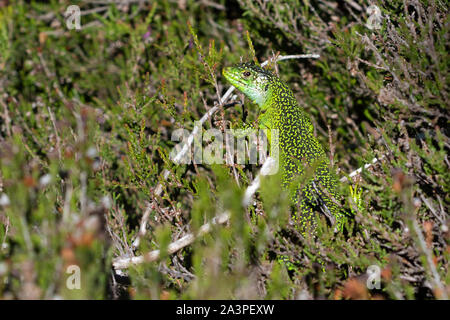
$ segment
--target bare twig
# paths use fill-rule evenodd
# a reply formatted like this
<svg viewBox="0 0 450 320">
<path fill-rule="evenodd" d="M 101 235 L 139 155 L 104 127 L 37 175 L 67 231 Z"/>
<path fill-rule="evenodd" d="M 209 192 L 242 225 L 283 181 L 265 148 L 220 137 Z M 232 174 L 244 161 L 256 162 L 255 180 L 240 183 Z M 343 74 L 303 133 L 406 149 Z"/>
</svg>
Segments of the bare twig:
<svg viewBox="0 0 450 320">
<path fill-rule="evenodd" d="M 421 192 L 420 197 L 428 208 L 429 208 L 431 212 L 439 221 L 442 225 L 445 225 L 445 223 L 444 219 L 440 216 L 438 214 L 429 201 Z"/>
<path fill-rule="evenodd" d="M 47 107 L 50 117 L 53 127 L 55 133 L 56 141 L 56 146 L 58 154 L 58 155 L 60 162 L 62 158 L 61 149 L 61 140 L 57 129 L 55 117 L 52 111 L 48 105 Z"/>
<path fill-rule="evenodd" d="M 382 157 L 372 159 L 371 163 L 366 164 L 363 166 L 352 172 L 347 176 L 342 177 L 339 181 L 341 182 L 345 182 L 348 181 L 348 178 L 352 178 L 359 174 L 364 170 L 362 169 L 367 169 L 369 168 L 378 162 L 384 159 L 385 157 L 385 155 L 380 156 Z"/>
<path fill-rule="evenodd" d="M 201 226 L 197 234 L 189 233 L 177 240 L 169 244 L 167 248 L 167 253 L 172 254 L 189 245 L 193 243 L 196 238 L 201 236 L 211 231 L 213 225 L 222 224 L 226 223 L 230 217 L 230 212 L 225 212 L 212 219 L 212 221 Z M 146 262 L 151 262 L 157 260 L 160 256 L 160 249 L 151 251 L 143 255 L 134 257 L 121 257 L 114 259 L 113 263 L 113 267 L 117 270 L 128 268 L 128 267 Z"/>
<path fill-rule="evenodd" d="M 262 167 L 260 172 L 252 182 L 247 188 L 245 192 L 244 197 L 242 201 L 243 206 L 246 207 L 251 204 L 250 203 L 251 201 L 253 196 L 259 188 L 261 176 L 268 175 L 276 163 L 276 161 L 273 157 L 268 157 L 264 163 Z"/>
<path fill-rule="evenodd" d="M 445 288 L 442 283 L 433 260 L 432 254 L 427 246 L 422 232 L 417 221 L 414 217 L 412 220 L 412 225 L 414 230 L 417 235 L 419 245 L 422 251 L 425 255 L 427 264 L 430 272 L 431 272 L 432 282 L 435 290 L 435 294 L 438 299 L 448 300 L 448 296 Z"/>
<path fill-rule="evenodd" d="M 4 113 L 3 115 L 6 128 L 6 129 L 8 136 L 11 136 L 12 132 L 11 129 L 11 119 L 9 115 L 8 108 L 8 107 L 4 101 L 2 100 L 4 99 L 0 99 L 0 103 L 3 107 L 4 109 Z"/>
</svg>

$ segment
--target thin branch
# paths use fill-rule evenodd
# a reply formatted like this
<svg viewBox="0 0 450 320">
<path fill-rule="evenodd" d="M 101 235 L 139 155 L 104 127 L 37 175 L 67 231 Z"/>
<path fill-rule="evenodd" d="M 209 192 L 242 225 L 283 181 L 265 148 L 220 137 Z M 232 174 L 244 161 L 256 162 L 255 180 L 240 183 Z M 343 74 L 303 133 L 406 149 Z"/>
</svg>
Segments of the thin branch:
<svg viewBox="0 0 450 320">
<path fill-rule="evenodd" d="M 167 253 L 172 254 L 193 243 L 198 238 L 210 232 L 213 225 L 224 224 L 228 222 L 230 218 L 230 213 L 226 211 L 212 218 L 211 222 L 205 224 L 201 226 L 197 234 L 189 233 L 177 240 L 169 244 L 167 248 Z M 133 265 L 137 265 L 146 262 L 150 262 L 158 260 L 161 252 L 157 249 L 136 257 L 119 257 L 113 260 L 113 267 L 117 270 L 125 269 Z M 243 203 L 245 207 L 249 204 L 252 197 L 258 188 L 260 183 L 260 176 L 269 174 L 272 170 L 276 162 L 273 158 L 268 157 L 261 168 L 260 172 L 251 184 L 247 188 L 243 199 Z"/>
<path fill-rule="evenodd" d="M 55 133 L 56 141 L 56 146 L 58 154 L 59 159 L 60 161 L 62 160 L 61 149 L 61 141 L 60 137 L 58 133 L 55 117 L 49 106 L 47 106 L 47 107 L 50 117 L 53 127 Z"/>
<path fill-rule="evenodd" d="M 2 100 L 4 99 L 0 99 L 0 104 L 3 106 L 4 110 L 4 115 L 3 113 L 4 121 L 5 125 L 8 136 L 10 136 L 12 135 L 11 124 L 11 119 L 9 115 L 8 108 L 8 107 L 4 101 Z"/>
<path fill-rule="evenodd" d="M 252 182 L 247 188 L 244 194 L 244 197 L 242 201 L 243 206 L 245 207 L 249 206 L 253 196 L 259 188 L 260 186 L 260 177 L 263 176 L 268 175 L 269 173 L 274 167 L 276 163 L 275 159 L 271 157 L 268 157 L 264 163 L 260 171 L 260 172 Z"/>
<path fill-rule="evenodd" d="M 439 221 L 442 225 L 445 225 L 445 222 L 443 218 L 437 214 L 436 210 L 433 207 L 426 197 L 425 197 L 421 192 L 420 197 L 431 212 Z"/>
<path fill-rule="evenodd" d="M 413 217 L 412 225 L 414 230 L 417 235 L 418 240 L 420 247 L 425 255 L 427 264 L 431 273 L 433 285 L 435 289 L 434 293 L 438 299 L 448 300 L 448 296 L 446 292 L 446 288 L 443 285 L 440 278 L 433 260 L 432 254 L 427 246 L 422 232 L 418 224 L 417 220 Z"/>
<path fill-rule="evenodd" d="M 366 164 L 363 166 L 352 172 L 347 176 L 342 177 L 339 181 L 342 182 L 347 182 L 349 178 L 352 178 L 357 175 L 361 173 L 364 169 L 367 169 L 371 167 L 378 162 L 384 159 L 386 155 L 382 155 L 379 159 L 377 158 L 373 158 L 371 162 L 371 163 Z"/>
<path fill-rule="evenodd" d="M 172 254 L 189 245 L 193 243 L 196 238 L 202 236 L 207 233 L 211 231 L 213 225 L 222 224 L 226 223 L 230 217 L 230 212 L 225 212 L 212 219 L 212 221 L 201 226 L 197 235 L 190 233 L 187 234 L 181 238 L 169 244 L 167 248 L 167 253 Z M 125 269 L 133 265 L 137 265 L 146 262 L 151 262 L 159 259 L 160 255 L 160 249 L 151 251 L 143 255 L 134 257 L 120 257 L 113 260 L 113 266 L 116 270 Z"/>
</svg>

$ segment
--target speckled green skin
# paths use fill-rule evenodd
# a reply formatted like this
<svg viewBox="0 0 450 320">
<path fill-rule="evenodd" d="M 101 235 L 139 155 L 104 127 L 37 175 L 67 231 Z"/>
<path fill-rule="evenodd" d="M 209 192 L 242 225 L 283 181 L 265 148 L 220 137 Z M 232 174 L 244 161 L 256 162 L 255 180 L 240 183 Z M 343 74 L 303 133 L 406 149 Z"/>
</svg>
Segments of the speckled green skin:
<svg viewBox="0 0 450 320">
<path fill-rule="evenodd" d="M 313 126 L 309 117 L 298 104 L 290 88 L 271 72 L 256 66 L 252 63 L 246 63 L 223 69 L 223 74 L 228 81 L 253 101 L 258 104 L 262 112 L 258 118 L 259 128 L 272 129 L 278 129 L 279 137 L 280 162 L 282 170 L 282 179 L 284 188 L 293 189 L 292 199 L 294 204 L 300 206 L 300 214 L 295 216 L 301 229 L 308 230 L 315 226 L 315 220 L 314 211 L 320 211 L 324 213 L 334 222 L 337 229 L 341 231 L 344 220 L 344 216 L 336 204 L 329 195 L 339 202 L 340 197 L 337 191 L 337 183 L 330 171 L 328 159 L 321 145 L 313 133 Z M 305 182 L 301 183 L 301 196 L 298 195 L 300 187 L 289 188 L 293 182 L 298 183 L 298 177 L 305 173 L 308 168 L 314 168 L 314 174 Z"/>
</svg>

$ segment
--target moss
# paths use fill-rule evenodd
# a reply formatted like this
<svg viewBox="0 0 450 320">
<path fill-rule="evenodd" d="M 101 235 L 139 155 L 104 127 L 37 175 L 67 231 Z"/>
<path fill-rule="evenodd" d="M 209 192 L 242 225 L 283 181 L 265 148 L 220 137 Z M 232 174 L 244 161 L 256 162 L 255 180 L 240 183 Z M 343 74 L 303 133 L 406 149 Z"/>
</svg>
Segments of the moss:
<svg viewBox="0 0 450 320">
<path fill-rule="evenodd" d="M 333 298 L 382 297 L 388 299 L 446 298 L 449 278 L 448 267 L 449 148 L 447 10 L 439 1 L 378 1 L 382 16 L 379 28 L 366 27 L 368 1 L 349 4 L 337 1 L 317 2 L 284 1 L 252 2 L 153 1 L 148 5 L 97 5 L 80 1 L 82 30 L 67 30 L 63 13 L 71 3 L 64 1 L 45 3 L 18 1 L 0 9 L 0 296 L 4 298 L 234 298 L 273 298 L 292 299 L 300 297 Z M 295 99 L 309 116 L 317 139 L 341 177 L 375 158 L 383 159 L 362 172 L 357 181 L 349 182 L 362 190 L 357 204 L 347 182 L 338 184 L 343 206 L 352 209 L 356 219 L 346 222 L 343 233 L 335 234 L 324 218 L 318 222 L 316 238 L 302 235 L 290 224 L 288 197 L 280 187 L 280 177 L 265 177 L 253 204 L 246 210 L 241 201 L 245 189 L 258 172 L 258 165 L 237 165 L 175 164 L 168 155 L 178 142 L 171 139 L 175 129 L 193 130 L 195 122 L 214 106 L 228 88 L 219 70 L 240 61 L 263 60 L 277 54 L 319 53 L 321 58 L 281 61 L 275 66 L 279 77 L 291 88 Z M 230 109 L 227 101 L 202 127 L 223 130 L 257 118 L 258 108 L 247 101 Z M 162 248 L 163 260 L 130 268 L 125 282 L 111 280 L 111 260 L 134 251 L 135 255 Z M 218 212 L 229 211 L 231 220 L 225 225 L 212 225 L 210 233 L 171 255 L 166 244 L 196 230 Z M 381 290 L 369 290 L 364 283 L 370 265 L 381 267 Z M 71 264 L 81 267 L 81 291 L 69 290 L 66 284 Z M 147 230 L 137 249 L 132 246 L 147 211 Z M 288 265 L 278 261 L 280 256 L 288 258 Z"/>
</svg>

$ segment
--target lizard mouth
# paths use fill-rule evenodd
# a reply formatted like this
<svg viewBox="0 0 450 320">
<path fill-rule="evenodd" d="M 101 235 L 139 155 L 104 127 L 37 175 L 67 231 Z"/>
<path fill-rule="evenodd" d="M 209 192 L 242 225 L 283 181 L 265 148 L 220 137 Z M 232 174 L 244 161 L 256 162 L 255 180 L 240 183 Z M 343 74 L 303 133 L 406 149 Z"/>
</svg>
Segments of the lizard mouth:
<svg viewBox="0 0 450 320">
<path fill-rule="evenodd" d="M 236 74 L 229 69 L 231 68 L 226 68 L 224 69 L 223 70 L 223 75 L 233 86 L 239 85 L 243 87 L 246 86 L 246 83 L 241 79 L 235 75 Z"/>
</svg>

